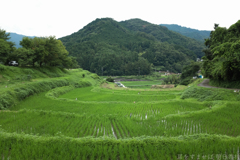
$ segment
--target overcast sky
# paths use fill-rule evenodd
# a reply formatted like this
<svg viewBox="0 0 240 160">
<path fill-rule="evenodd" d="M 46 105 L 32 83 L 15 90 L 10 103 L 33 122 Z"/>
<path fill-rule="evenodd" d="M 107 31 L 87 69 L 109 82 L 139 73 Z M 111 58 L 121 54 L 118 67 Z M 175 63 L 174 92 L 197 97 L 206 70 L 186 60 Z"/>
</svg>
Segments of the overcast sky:
<svg viewBox="0 0 240 160">
<path fill-rule="evenodd" d="M 222 27 L 228 27 L 235 23 L 240 19 L 239 8 L 239 0 L 156 0 L 147 0 L 143 1 L 139 0 L 121 0 L 117 1 L 113 0 L 39 0 L 2 0 L 0 10 L 0 28 L 5 30 L 8 32 L 13 32 L 29 36 L 55 36 L 59 38 L 76 32 L 97 18 L 101 18 L 110 17 L 117 21 L 127 20 L 133 18 L 139 18 L 154 24 L 176 24 L 187 27 L 202 30 L 213 30 L 214 23 L 218 23 Z"/>
</svg>

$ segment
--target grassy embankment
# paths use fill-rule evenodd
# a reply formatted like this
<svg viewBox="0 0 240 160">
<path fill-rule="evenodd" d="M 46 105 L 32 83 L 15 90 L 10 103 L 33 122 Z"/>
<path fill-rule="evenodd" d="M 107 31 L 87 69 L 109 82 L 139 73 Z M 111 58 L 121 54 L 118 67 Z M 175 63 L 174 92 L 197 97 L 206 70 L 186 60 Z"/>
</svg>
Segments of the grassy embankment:
<svg viewBox="0 0 240 160">
<path fill-rule="evenodd" d="M 68 86 L 81 87 L 87 85 L 94 84 L 100 80 L 98 76 L 87 71 L 83 71 L 82 69 L 74 71 L 69 72 L 64 69 L 56 68 L 58 67 L 42 68 L 22 68 L 6 66 L 0 65 L 0 110 L 7 109 L 15 105 L 19 102 L 32 95 L 40 93 L 57 87 Z M 83 78 L 83 74 L 87 76 Z M 95 78 L 96 80 L 92 80 Z"/>
<path fill-rule="evenodd" d="M 239 104 L 239 94 L 229 90 L 219 89 L 208 89 L 197 87 L 197 82 L 186 88 L 181 86 L 171 89 L 129 89 L 119 88 L 110 83 L 99 86 L 100 80 L 88 72 L 80 70 L 73 70 L 64 74 L 56 79 L 67 79 L 70 85 L 65 85 L 48 91 L 46 90 L 40 93 L 17 102 L 15 106 L 10 108 L 10 112 L 0 112 L 0 143 L 0 149 L 2 158 L 21 159 L 175 159 L 186 156 L 195 156 L 194 159 L 198 156 L 213 156 L 216 160 L 219 155 L 224 156 L 237 156 L 240 142 L 239 133 L 240 133 Z M 55 78 L 46 78 L 41 81 L 55 80 Z M 84 79 L 85 81 L 84 85 L 76 85 Z M 34 83 L 34 77 L 28 84 Z M 85 78 L 81 78 L 83 73 L 86 74 Z M 78 87 L 91 85 L 88 87 L 80 88 Z"/>
</svg>

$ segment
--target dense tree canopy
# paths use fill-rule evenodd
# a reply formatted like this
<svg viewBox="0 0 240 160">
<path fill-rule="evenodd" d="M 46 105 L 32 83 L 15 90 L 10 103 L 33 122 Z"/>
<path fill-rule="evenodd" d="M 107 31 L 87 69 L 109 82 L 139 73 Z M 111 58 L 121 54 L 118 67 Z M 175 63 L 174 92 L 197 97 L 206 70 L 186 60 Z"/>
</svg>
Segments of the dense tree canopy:
<svg viewBox="0 0 240 160">
<path fill-rule="evenodd" d="M 194 76 L 198 76 L 198 73 L 196 73 L 200 70 L 201 66 L 201 62 L 192 62 L 192 63 L 188 65 L 183 67 L 182 73 L 180 77 L 181 82 L 180 83 L 180 84 L 185 85 L 187 85 L 192 82 Z"/>
<path fill-rule="evenodd" d="M 58 40 L 54 37 L 49 36 L 51 37 L 42 37 L 40 38 L 36 37 L 32 38 L 24 37 L 20 43 L 23 47 L 21 48 L 16 49 L 11 55 L 10 53 L 10 58 L 13 59 L 17 60 L 21 66 L 31 65 L 32 66 L 36 65 L 43 66 L 41 65 L 50 66 L 55 66 L 72 67 L 76 67 L 77 65 L 76 59 L 72 57 L 68 57 L 68 52 L 65 48 L 65 47 L 60 40 Z"/>
<path fill-rule="evenodd" d="M 23 37 L 22 41 L 20 41 L 21 48 L 16 49 L 13 42 L 9 42 L 10 37 L 8 36 L 11 35 L 4 30 L 0 29 L 0 63 L 6 64 L 10 61 L 16 61 L 18 62 L 20 66 L 32 66 L 36 65 L 41 66 L 43 65 L 48 66 L 60 66 L 64 67 L 71 68 L 79 67 L 76 58 L 71 56 L 68 56 L 68 52 L 65 48 L 61 41 L 52 36 L 48 37 L 37 37 L 31 38 L 27 37 Z"/>
<path fill-rule="evenodd" d="M 207 45 L 207 49 L 204 50 L 205 54 L 203 58 L 204 61 L 203 66 L 203 71 L 205 76 L 215 80 L 222 80 L 233 81 L 240 80 L 240 19 L 238 22 L 234 24 L 229 28 L 219 27 L 219 25 L 215 24 L 214 28 L 215 30 L 211 32 L 210 37 L 205 42 L 206 47 Z"/>
<path fill-rule="evenodd" d="M 124 26 L 130 30 L 133 31 L 143 32 L 147 34 L 148 35 L 152 36 L 157 40 L 161 42 L 165 42 L 169 44 L 180 46 L 181 46 L 187 50 L 189 50 L 193 52 L 198 58 L 201 58 L 204 54 L 202 51 L 203 48 L 204 50 L 204 44 L 194 39 L 189 38 L 177 33 L 167 29 L 166 27 L 152 24 L 148 22 L 144 21 L 140 19 L 130 19 L 132 20 L 123 21 L 119 23 Z"/>
</svg>

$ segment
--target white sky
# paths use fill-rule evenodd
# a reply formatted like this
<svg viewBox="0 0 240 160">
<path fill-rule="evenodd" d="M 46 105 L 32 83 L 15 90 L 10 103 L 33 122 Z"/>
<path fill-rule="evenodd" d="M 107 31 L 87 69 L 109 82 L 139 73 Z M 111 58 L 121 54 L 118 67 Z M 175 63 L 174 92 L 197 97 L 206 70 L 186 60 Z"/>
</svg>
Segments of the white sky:
<svg viewBox="0 0 240 160">
<path fill-rule="evenodd" d="M 117 21 L 127 20 L 133 18 L 139 18 L 154 24 L 176 24 L 187 27 L 202 30 L 213 30 L 214 23 L 218 23 L 222 27 L 228 27 L 235 23 L 240 19 L 239 8 L 239 0 L 178 0 L 117 0 L 56 0 L 2 0 L 0 4 L 0 28 L 5 30 L 8 32 L 12 32 L 29 36 L 48 36 L 52 35 L 59 38 L 76 32 L 97 18 L 101 18 L 110 17 Z"/>
</svg>

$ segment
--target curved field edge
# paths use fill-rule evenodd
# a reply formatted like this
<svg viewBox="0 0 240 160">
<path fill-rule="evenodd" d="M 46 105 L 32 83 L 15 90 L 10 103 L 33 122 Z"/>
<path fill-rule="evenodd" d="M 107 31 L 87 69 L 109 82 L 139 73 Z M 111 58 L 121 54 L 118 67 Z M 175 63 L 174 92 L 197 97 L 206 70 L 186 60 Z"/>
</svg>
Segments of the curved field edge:
<svg viewBox="0 0 240 160">
<path fill-rule="evenodd" d="M 19 102 L 32 95 L 38 94 L 42 92 L 48 91 L 54 88 L 65 86 L 71 86 L 75 88 L 82 87 L 86 85 L 96 85 L 102 83 L 101 81 L 102 81 L 97 75 L 81 69 L 76 69 L 70 72 L 65 71 L 67 74 L 62 73 L 62 77 L 50 78 L 37 79 L 29 81 L 23 83 L 19 83 L 13 84 L 8 87 L 7 87 L 0 91 L 0 110 L 3 110 L 8 109 L 14 106 L 19 103 Z M 48 74 L 52 74 L 51 73 L 48 69 L 47 72 Z M 43 74 L 41 72 L 37 74 Z M 46 72 L 45 69 L 44 72 Z"/>
<path fill-rule="evenodd" d="M 226 101 L 224 102 L 225 101 L 204 102 L 200 102 L 196 101 L 194 102 L 190 100 L 189 99 L 189 103 L 196 104 L 201 104 L 206 106 L 206 108 L 198 110 L 192 111 L 188 111 L 182 112 L 175 114 L 170 114 L 166 116 L 162 117 L 162 119 L 173 117 L 190 117 L 194 115 L 195 114 L 199 114 L 211 112 L 215 111 L 224 107 L 226 107 Z M 51 90 L 46 93 L 45 96 L 56 100 L 65 101 L 70 101 L 78 103 L 86 103 L 90 104 L 95 103 L 127 103 L 129 102 L 115 101 L 109 101 L 103 102 L 99 101 L 95 102 L 96 101 L 87 101 L 64 98 L 58 98 L 59 96 L 64 94 L 75 89 L 77 89 L 73 86 L 62 86 L 64 87 L 59 87 Z M 170 100 L 158 101 L 152 101 L 147 103 L 154 104 L 163 103 L 167 103 L 175 101 L 177 101 L 181 102 L 183 100 L 175 99 L 168 99 Z M 89 86 L 92 84 L 88 83 L 83 83 L 83 87 Z M 95 88 L 91 89 L 92 92 L 96 92 L 96 88 L 99 88 L 97 87 L 93 87 Z M 137 104 L 146 104 L 146 102 L 137 102 Z M 100 92 L 100 89 L 98 89 L 97 92 Z M 112 92 L 112 90 L 108 91 L 111 92 Z M 119 94 L 118 92 L 118 94 L 116 93 L 118 96 Z M 193 88 L 195 87 L 190 87 Z M 103 92 L 106 93 L 108 92 Z M 184 91 L 183 94 L 184 96 Z"/>
<path fill-rule="evenodd" d="M 212 156 L 215 158 L 220 155 L 233 156 L 238 159 L 239 157 L 240 137 L 232 138 L 233 137 L 215 135 L 201 134 L 188 136 L 170 137 L 152 137 L 144 136 L 133 138 L 119 140 L 109 137 L 91 138 L 93 137 L 74 138 L 58 136 L 52 137 L 45 137 L 22 134 L 11 134 L 0 131 L 0 153 L 3 159 L 135 159 L 179 159 L 179 156 L 188 156 L 192 155 L 199 156 Z"/>
<path fill-rule="evenodd" d="M 77 83 L 78 84 L 66 86 L 60 87 L 55 88 L 48 91 L 45 95 L 47 97 L 54 99 L 58 98 L 59 96 L 64 94 L 76 88 L 91 86 L 92 85 L 91 83 L 87 81 L 82 80 Z"/>
<path fill-rule="evenodd" d="M 7 91 L 6 91 L 0 95 L 0 100 L 1 98 L 0 105 L 0 109 L 6 109 L 18 104 L 16 103 L 32 95 L 49 90 L 56 87 L 69 85 L 70 84 L 69 79 L 65 78 L 59 79 L 58 77 L 57 79 L 45 80 L 29 83 L 20 85 L 16 87 L 12 88 Z"/>
</svg>

